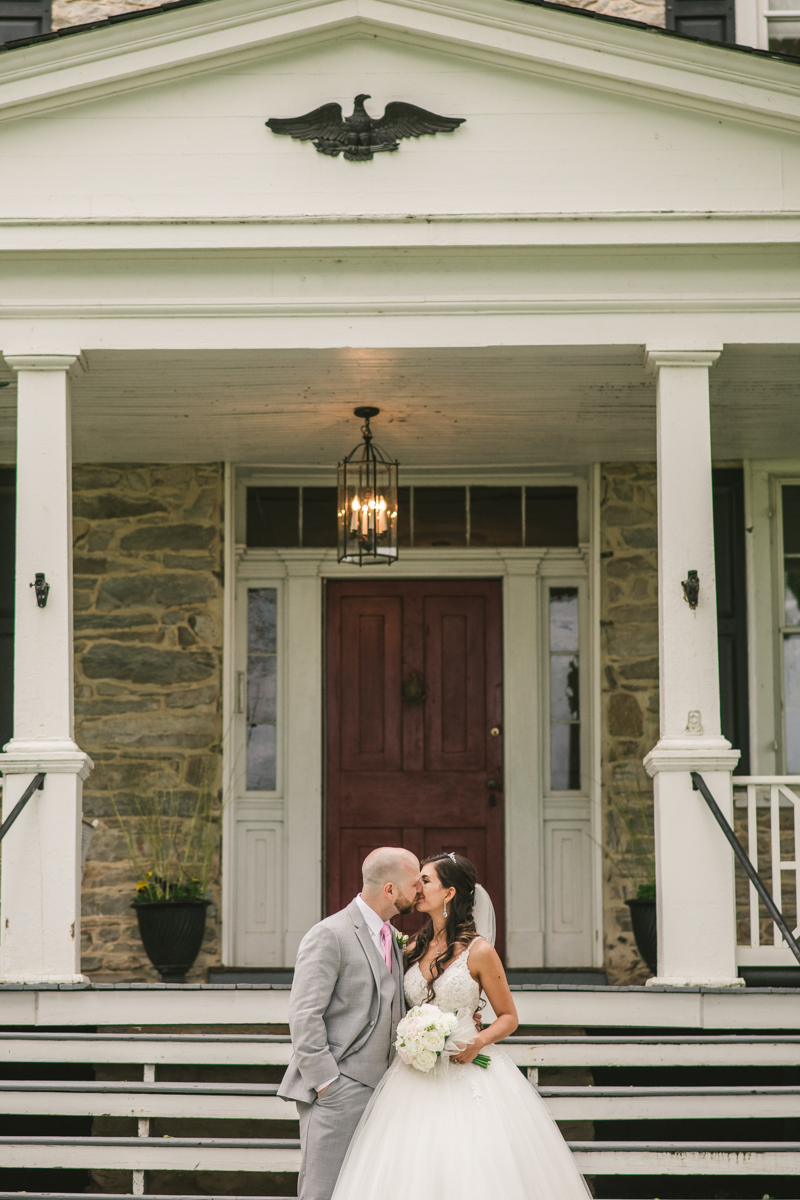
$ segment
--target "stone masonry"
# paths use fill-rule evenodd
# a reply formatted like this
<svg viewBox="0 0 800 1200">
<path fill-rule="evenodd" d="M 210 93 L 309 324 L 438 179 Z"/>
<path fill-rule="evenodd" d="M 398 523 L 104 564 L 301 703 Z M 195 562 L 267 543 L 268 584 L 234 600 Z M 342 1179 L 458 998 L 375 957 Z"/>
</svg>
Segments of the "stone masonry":
<svg viewBox="0 0 800 1200">
<path fill-rule="evenodd" d="M 222 581 L 222 465 L 77 466 L 73 468 L 76 739 L 96 763 L 84 789 L 84 817 L 100 819 L 89 850 L 83 884 L 83 970 L 95 980 L 159 980 L 143 950 L 131 904 L 136 882 L 114 806 L 128 822 L 136 812 L 135 798 L 150 788 L 176 797 L 182 813 L 190 814 L 201 787 L 218 787 L 221 735 Z M 192 977 L 201 980 L 209 963 L 219 963 L 219 854 L 215 854 L 206 937 Z"/>
<path fill-rule="evenodd" d="M 651 881 L 649 857 L 652 845 L 652 784 L 641 763 L 658 738 L 658 654 L 657 501 L 655 464 L 623 464 L 603 466 L 601 504 L 601 621 L 603 826 L 604 830 L 604 920 L 605 960 L 609 985 L 641 984 L 651 974 L 636 951 L 626 899 L 635 897 L 637 885 Z"/>
</svg>

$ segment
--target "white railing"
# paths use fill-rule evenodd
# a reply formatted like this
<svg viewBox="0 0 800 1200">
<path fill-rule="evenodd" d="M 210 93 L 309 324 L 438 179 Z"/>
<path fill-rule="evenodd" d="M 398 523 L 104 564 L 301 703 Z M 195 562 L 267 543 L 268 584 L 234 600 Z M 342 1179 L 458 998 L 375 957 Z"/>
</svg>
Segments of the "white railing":
<svg viewBox="0 0 800 1200">
<path fill-rule="evenodd" d="M 800 775 L 787 776 L 741 776 L 733 778 L 735 828 L 752 862 L 796 936 L 800 922 L 797 905 L 800 894 Z M 744 966 L 797 966 L 796 961 L 776 925 L 772 922 L 772 943 L 762 941 L 762 915 L 757 892 L 752 883 L 748 883 L 749 909 L 746 923 L 749 927 L 749 939 L 737 947 L 737 963 Z M 788 816 L 791 811 L 791 819 L 781 822 L 781 814 Z M 742 816 L 746 820 L 743 837 Z M 785 875 L 789 886 L 784 888 Z"/>
</svg>

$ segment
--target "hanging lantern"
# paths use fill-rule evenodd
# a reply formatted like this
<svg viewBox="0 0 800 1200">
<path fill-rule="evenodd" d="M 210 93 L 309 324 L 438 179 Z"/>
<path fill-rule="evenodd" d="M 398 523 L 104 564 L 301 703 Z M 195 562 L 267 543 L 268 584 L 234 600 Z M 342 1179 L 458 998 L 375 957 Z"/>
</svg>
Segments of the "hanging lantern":
<svg viewBox="0 0 800 1200">
<path fill-rule="evenodd" d="M 338 465 L 338 561 L 361 566 L 374 563 L 390 564 L 397 560 L 397 495 L 398 463 L 388 459 L 374 443 L 369 421 L 381 412 L 376 407 L 357 407 L 353 414 L 365 421 L 362 427 L 363 441 Z"/>
</svg>

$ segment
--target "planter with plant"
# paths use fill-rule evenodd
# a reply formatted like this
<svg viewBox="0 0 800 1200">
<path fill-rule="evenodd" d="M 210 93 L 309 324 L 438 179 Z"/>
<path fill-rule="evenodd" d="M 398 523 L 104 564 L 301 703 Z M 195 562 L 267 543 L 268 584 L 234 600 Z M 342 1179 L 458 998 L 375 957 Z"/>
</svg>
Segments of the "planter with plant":
<svg viewBox="0 0 800 1200">
<path fill-rule="evenodd" d="M 112 801 L 126 840 L 131 864 L 138 879 L 136 896 L 131 905 L 136 912 L 140 934 L 146 953 L 164 982 L 185 983 L 187 971 L 192 967 L 200 951 L 205 930 L 207 909 L 211 902 L 206 896 L 218 846 L 222 804 L 209 778 L 190 793 L 177 786 L 147 792 L 134 800 L 132 818 L 123 819 L 113 796 Z"/>
</svg>

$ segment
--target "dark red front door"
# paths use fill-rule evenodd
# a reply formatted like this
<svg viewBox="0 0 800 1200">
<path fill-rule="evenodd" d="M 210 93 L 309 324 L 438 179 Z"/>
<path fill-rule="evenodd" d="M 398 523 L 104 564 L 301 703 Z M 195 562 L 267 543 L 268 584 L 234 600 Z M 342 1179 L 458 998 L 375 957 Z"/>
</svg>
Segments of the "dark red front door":
<svg viewBox="0 0 800 1200">
<path fill-rule="evenodd" d="M 398 581 L 329 582 L 327 588 L 327 859 L 329 912 L 343 907 L 360 889 L 360 865 L 369 850 L 383 844 L 403 845 L 419 856 L 445 850 L 464 854 L 475 863 L 480 881 L 488 888 L 497 910 L 499 947 L 503 929 L 502 690 L 501 581 Z"/>
</svg>

